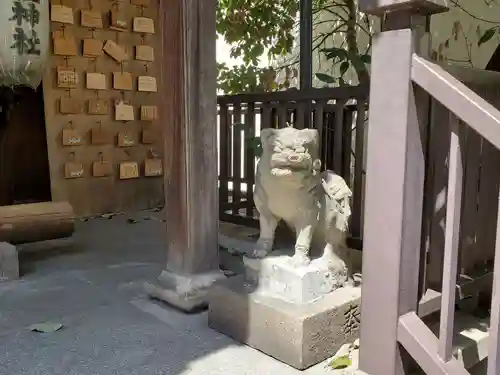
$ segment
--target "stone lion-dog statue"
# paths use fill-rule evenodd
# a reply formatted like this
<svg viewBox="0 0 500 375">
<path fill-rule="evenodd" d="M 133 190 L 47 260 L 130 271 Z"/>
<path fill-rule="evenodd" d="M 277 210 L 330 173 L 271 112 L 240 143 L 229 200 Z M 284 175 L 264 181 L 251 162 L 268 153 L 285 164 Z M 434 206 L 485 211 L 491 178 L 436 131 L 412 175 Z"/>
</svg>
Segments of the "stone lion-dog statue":
<svg viewBox="0 0 500 375">
<path fill-rule="evenodd" d="M 280 129 L 265 129 L 261 131 L 262 154 L 257 165 L 255 182 L 254 201 L 260 216 L 260 235 L 253 251 L 246 256 L 253 258 L 263 258 L 272 251 L 275 233 L 279 221 L 283 220 L 296 234 L 295 250 L 291 260 L 292 264 L 297 267 L 308 265 L 311 261 L 311 249 L 323 250 L 318 260 L 332 272 L 340 283 L 346 282 L 348 277 L 348 267 L 345 240 L 351 213 L 349 201 L 352 193 L 343 178 L 331 171 L 320 172 L 321 164 L 319 157 L 319 132 L 315 129 L 298 129 L 291 127 Z"/>
</svg>

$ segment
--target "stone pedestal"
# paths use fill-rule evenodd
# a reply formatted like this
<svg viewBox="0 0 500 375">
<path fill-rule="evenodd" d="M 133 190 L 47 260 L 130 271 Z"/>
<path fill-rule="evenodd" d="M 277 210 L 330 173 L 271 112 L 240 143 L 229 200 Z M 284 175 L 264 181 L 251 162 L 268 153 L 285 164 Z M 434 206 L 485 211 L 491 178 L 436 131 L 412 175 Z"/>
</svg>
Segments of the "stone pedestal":
<svg viewBox="0 0 500 375">
<path fill-rule="evenodd" d="M 226 279 L 222 272 L 217 271 L 187 276 L 183 276 L 167 271 L 162 271 L 155 284 L 147 283 L 145 285 L 146 293 L 151 297 L 165 302 L 186 312 L 191 312 L 203 309 L 207 307 L 207 293 L 210 286 L 217 280 Z"/>
<path fill-rule="evenodd" d="M 17 250 L 15 246 L 5 242 L 0 242 L 0 282 L 2 281 L 15 280 L 19 278 L 19 267 L 18 254 Z"/>
<path fill-rule="evenodd" d="M 344 344 L 358 338 L 361 288 L 348 286 L 332 291 L 333 281 L 327 270 L 317 262 L 312 262 L 309 266 L 297 268 L 290 267 L 288 256 L 277 256 L 261 260 L 245 259 L 246 274 L 241 276 L 215 282 L 209 290 L 209 326 L 216 330 L 265 353 L 297 369 L 305 369 L 330 357 Z"/>
</svg>

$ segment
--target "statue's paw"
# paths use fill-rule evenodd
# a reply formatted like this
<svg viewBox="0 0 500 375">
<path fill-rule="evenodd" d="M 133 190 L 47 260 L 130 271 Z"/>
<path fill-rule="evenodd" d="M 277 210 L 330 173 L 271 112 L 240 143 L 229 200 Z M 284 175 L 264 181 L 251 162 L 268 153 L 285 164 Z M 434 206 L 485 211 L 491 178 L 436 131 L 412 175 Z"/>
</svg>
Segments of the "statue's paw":
<svg viewBox="0 0 500 375">
<path fill-rule="evenodd" d="M 309 265 L 311 261 L 309 257 L 305 254 L 302 252 L 295 252 L 295 253 L 290 260 L 291 265 L 294 267 L 300 267 Z"/>
<path fill-rule="evenodd" d="M 259 240 L 256 244 L 253 250 L 246 255 L 248 258 L 257 259 L 261 259 L 266 257 L 272 250 L 272 241 L 264 240 Z"/>
</svg>

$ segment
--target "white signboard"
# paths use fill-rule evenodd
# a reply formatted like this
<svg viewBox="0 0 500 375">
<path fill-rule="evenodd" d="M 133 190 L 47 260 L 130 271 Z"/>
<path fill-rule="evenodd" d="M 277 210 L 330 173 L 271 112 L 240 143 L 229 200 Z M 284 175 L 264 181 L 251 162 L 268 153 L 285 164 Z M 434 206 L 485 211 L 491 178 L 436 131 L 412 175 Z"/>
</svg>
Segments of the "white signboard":
<svg viewBox="0 0 500 375">
<path fill-rule="evenodd" d="M 3 35 L 0 39 L 0 86 L 11 86 L 26 85 L 36 88 L 42 80 L 45 66 L 48 56 L 50 26 L 49 15 L 49 0 L 0 0 L 0 35 Z"/>
</svg>

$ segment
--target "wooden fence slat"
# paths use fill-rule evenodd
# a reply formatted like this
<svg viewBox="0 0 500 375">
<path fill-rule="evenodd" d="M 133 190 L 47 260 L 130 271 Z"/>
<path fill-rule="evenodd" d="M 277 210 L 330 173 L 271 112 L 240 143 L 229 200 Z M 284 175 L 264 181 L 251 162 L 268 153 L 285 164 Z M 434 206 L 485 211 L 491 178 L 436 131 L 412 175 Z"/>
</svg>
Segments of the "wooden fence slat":
<svg viewBox="0 0 500 375">
<path fill-rule="evenodd" d="M 233 117 L 233 180 L 232 203 L 239 203 L 241 199 L 241 166 L 242 156 L 241 158 L 242 150 L 242 139 L 241 135 L 243 131 L 240 126 L 234 126 L 242 123 L 241 114 L 241 104 L 234 104 Z M 240 211 L 236 208 L 233 208 L 232 212 L 234 215 L 238 215 Z"/>
<path fill-rule="evenodd" d="M 227 105 L 222 104 L 219 111 L 220 125 L 220 138 L 219 159 L 220 163 L 219 182 L 219 211 L 224 213 L 224 206 L 228 203 L 229 199 L 228 187 L 230 164 L 231 160 L 230 143 L 229 111 Z"/>
<path fill-rule="evenodd" d="M 245 178 L 247 186 L 246 197 L 246 216 L 253 218 L 254 214 L 253 189 L 255 181 L 255 159 L 254 144 L 250 143 L 250 140 L 254 139 L 256 133 L 255 130 L 255 103 L 249 103 L 246 113 L 245 118 L 246 127 L 247 131 L 245 135 Z"/>
<path fill-rule="evenodd" d="M 491 302 L 490 323 L 488 351 L 487 375 L 497 375 L 500 364 L 500 286 L 500 214 L 500 200 L 499 198 L 497 205 L 496 236 L 495 245 L 493 288 Z"/>
<path fill-rule="evenodd" d="M 452 358 L 453 352 L 453 343 L 456 287 L 459 252 L 461 204 L 462 197 L 463 177 L 463 166 L 461 144 L 462 138 L 460 134 L 462 125 L 454 115 L 450 114 L 449 119 L 451 131 L 449 154 L 449 169 L 447 199 L 444 256 L 443 279 L 440 318 L 440 330 L 438 351 L 441 358 L 444 362 L 448 362 Z"/>
<path fill-rule="evenodd" d="M 363 206 L 363 188 L 364 182 L 363 167 L 365 148 L 364 142 L 365 134 L 365 108 L 366 104 L 364 100 L 358 100 L 356 108 L 356 119 L 355 140 L 354 173 L 354 182 L 353 191 L 351 225 L 351 233 L 354 238 L 361 238 L 361 234 L 362 230 L 361 225 L 361 221 Z"/>
<path fill-rule="evenodd" d="M 333 142 L 334 140 L 333 149 L 333 162 L 334 172 L 342 176 L 342 161 L 343 151 L 342 153 L 343 145 L 343 139 L 344 117 L 344 111 L 345 101 L 337 101 L 335 108 L 334 121 Z"/>
</svg>

